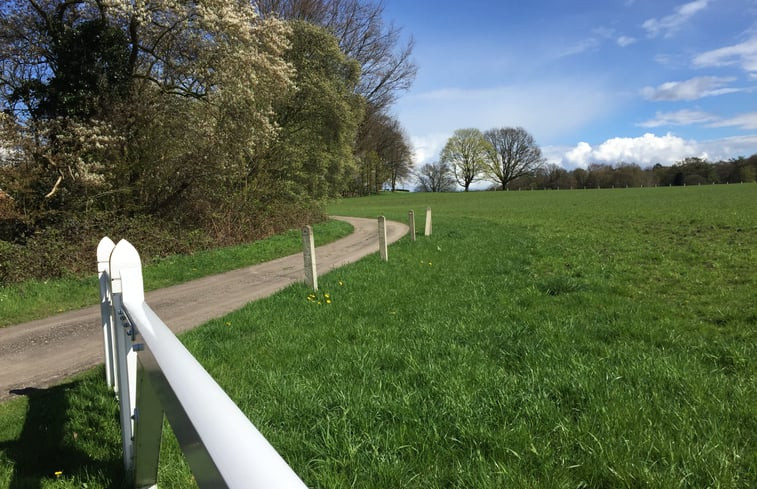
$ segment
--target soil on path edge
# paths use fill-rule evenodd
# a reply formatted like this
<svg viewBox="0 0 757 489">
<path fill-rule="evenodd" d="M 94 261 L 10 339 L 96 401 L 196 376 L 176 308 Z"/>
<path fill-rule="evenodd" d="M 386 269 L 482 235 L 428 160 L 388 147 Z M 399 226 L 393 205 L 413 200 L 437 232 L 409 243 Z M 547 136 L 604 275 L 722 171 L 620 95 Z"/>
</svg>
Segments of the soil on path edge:
<svg viewBox="0 0 757 489">
<path fill-rule="evenodd" d="M 100 305 L 0 329 L 0 401 L 7 400 L 23 389 L 45 388 L 59 383 L 71 376 L 103 363 L 102 331 L 100 325 Z M 295 282 L 304 280 L 304 265 L 302 252 L 253 266 L 203 278 L 166 288 L 146 293 L 146 302 L 176 334 L 240 308 L 249 302 L 269 296 Z M 354 231 L 351 235 L 315 249 L 319 275 L 378 251 L 377 223 L 375 219 L 334 217 L 354 225 Z M 408 225 L 387 220 L 387 242 L 393 243 L 408 233 Z"/>
</svg>

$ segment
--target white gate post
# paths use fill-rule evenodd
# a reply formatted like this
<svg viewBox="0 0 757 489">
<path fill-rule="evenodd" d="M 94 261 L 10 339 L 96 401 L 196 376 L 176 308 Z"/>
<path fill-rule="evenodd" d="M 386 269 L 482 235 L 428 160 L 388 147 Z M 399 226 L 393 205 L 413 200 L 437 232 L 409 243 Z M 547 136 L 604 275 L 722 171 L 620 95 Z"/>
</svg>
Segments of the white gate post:
<svg viewBox="0 0 757 489">
<path fill-rule="evenodd" d="M 429 206 L 426 210 L 426 215 L 425 226 L 424 235 L 427 236 L 431 236 L 432 232 L 432 220 L 431 209 Z"/>
<path fill-rule="evenodd" d="M 134 423 L 134 416 L 136 400 L 136 352 L 133 347 L 133 338 L 135 331 L 126 314 L 122 300 L 123 286 L 121 278 L 121 270 L 129 268 L 141 268 L 141 263 L 138 254 L 130 252 L 133 247 L 120 246 L 125 241 L 121 240 L 118 245 L 114 248 L 110 258 L 110 271 L 114 324 L 114 334 L 116 341 L 114 365 L 118 387 L 118 395 L 125 470 L 127 474 L 133 473 L 134 451 L 133 445 Z"/>
<path fill-rule="evenodd" d="M 388 261 L 388 253 L 386 231 L 386 221 L 384 216 L 379 216 L 378 219 L 379 248 L 380 256 L 383 261 Z"/>
<path fill-rule="evenodd" d="M 318 282 L 316 261 L 314 241 L 313 231 L 311 226 L 307 225 L 302 230 L 304 263 L 305 271 L 305 277 L 307 285 L 315 291 L 318 291 Z"/>
<path fill-rule="evenodd" d="M 110 389 L 115 390 L 117 385 L 115 380 L 114 367 L 114 355 L 115 341 L 113 331 L 112 307 L 110 290 L 109 275 L 109 262 L 111 253 L 115 245 L 110 238 L 104 237 L 98 245 L 97 249 L 98 275 L 100 296 L 101 323 L 103 336 L 104 358 L 106 373 L 106 383 Z"/>
<path fill-rule="evenodd" d="M 129 382 L 131 398 L 130 408 L 132 415 L 132 454 L 130 475 L 136 488 L 157 488 L 157 479 L 164 412 L 161 402 L 142 364 L 144 360 L 137 358 L 137 352 L 144 350 L 144 343 L 131 343 L 129 355 L 135 362 L 133 367 L 129 365 Z M 121 240 L 114 252 L 114 259 L 119 259 L 120 269 L 121 303 L 144 303 L 144 291 L 141 262 L 138 252 L 128 241 Z M 136 325 L 132 323 L 130 340 L 134 340 L 137 335 Z"/>
</svg>

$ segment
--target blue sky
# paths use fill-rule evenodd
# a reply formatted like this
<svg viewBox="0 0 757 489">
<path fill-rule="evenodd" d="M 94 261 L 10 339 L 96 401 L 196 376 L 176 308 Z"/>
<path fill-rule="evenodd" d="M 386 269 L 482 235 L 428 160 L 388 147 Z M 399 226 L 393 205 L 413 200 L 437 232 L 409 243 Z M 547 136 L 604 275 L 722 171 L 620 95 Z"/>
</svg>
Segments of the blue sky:
<svg viewBox="0 0 757 489">
<path fill-rule="evenodd" d="M 507 126 L 522 126 L 535 137 L 549 161 L 570 169 L 592 163 L 634 162 L 646 166 L 659 162 L 668 165 L 692 155 L 717 160 L 757 153 L 757 0 L 708 0 L 680 1 L 651 0 L 559 1 L 541 0 L 517 1 L 384 0 L 386 21 L 392 22 L 415 40 L 414 59 L 420 70 L 413 86 L 396 104 L 394 112 L 410 135 L 415 151 L 416 163 L 432 162 L 455 129 L 473 127 L 483 130 Z"/>
</svg>

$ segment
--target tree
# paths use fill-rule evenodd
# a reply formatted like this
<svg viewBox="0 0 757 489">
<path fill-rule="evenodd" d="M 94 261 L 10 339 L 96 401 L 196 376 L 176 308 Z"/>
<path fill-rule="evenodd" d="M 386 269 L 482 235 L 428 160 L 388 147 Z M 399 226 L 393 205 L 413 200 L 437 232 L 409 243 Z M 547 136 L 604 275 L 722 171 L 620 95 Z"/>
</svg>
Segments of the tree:
<svg viewBox="0 0 757 489">
<path fill-rule="evenodd" d="M 382 3 L 369 0 L 258 0 L 257 5 L 259 10 L 264 16 L 273 14 L 279 18 L 304 20 L 325 27 L 337 37 L 340 47 L 347 56 L 359 62 L 361 66 L 361 78 L 356 91 L 364 97 L 372 112 L 382 113 L 395 101 L 398 94 L 408 89 L 414 80 L 418 68 L 412 61 L 413 39 L 401 45 L 401 30 L 393 25 L 386 25 L 383 20 L 384 8 Z"/>
<path fill-rule="evenodd" d="M 457 129 L 453 136 L 449 138 L 441 153 L 441 162 L 448 164 L 452 168 L 454 176 L 457 182 L 467 193 L 471 184 L 479 178 L 493 149 L 478 129 Z"/>
<path fill-rule="evenodd" d="M 397 119 L 381 114 L 370 120 L 371 127 L 365 142 L 368 149 L 360 152 L 359 164 L 361 168 L 357 175 L 357 193 L 364 194 L 377 192 L 388 182 L 392 190 L 396 190 L 397 184 L 410 175 L 412 166 L 412 151 L 407 135 Z"/>
<path fill-rule="evenodd" d="M 360 77 L 360 68 L 357 62 L 346 57 L 339 47 L 336 38 L 324 28 L 302 21 L 290 21 L 291 35 L 291 47 L 284 56 L 296 69 L 294 80 L 296 90 L 288 97 L 275 105 L 276 119 L 280 129 L 277 139 L 259 158 L 262 166 L 278 180 L 290 181 L 302 192 L 313 198 L 318 199 L 337 196 L 345 190 L 355 169 L 354 144 L 358 127 L 363 115 L 364 101 L 354 91 Z"/>
<path fill-rule="evenodd" d="M 484 171 L 488 178 L 505 189 L 510 182 L 520 177 L 531 174 L 545 163 L 540 149 L 531 134 L 521 127 L 505 127 L 497 129 L 492 129 L 485 132 L 484 137 L 491 147 L 484 167 Z"/>
<path fill-rule="evenodd" d="M 673 185 L 687 185 L 708 184 L 713 182 L 717 177 L 714 166 L 705 159 L 696 157 L 688 157 L 677 163 L 673 167 L 675 174 Z"/>
<path fill-rule="evenodd" d="M 388 110 L 400 94 L 411 86 L 417 73 L 417 66 L 412 62 L 413 40 L 403 41 L 401 29 L 384 21 L 384 7 L 380 1 L 366 0 L 258 0 L 257 7 L 263 17 L 301 20 L 323 26 L 335 35 L 343 52 L 361 65 L 361 77 L 354 91 L 365 99 L 364 112 L 355 143 L 356 159 L 363 165 L 374 167 L 375 156 L 391 152 L 393 148 L 384 148 L 377 146 L 383 139 L 380 133 L 388 116 Z M 364 186 L 366 171 L 358 171 L 356 183 L 358 193 L 375 191 L 374 183 Z M 372 182 L 381 170 L 372 172 Z M 392 178 L 395 186 L 398 179 Z M 398 169 L 405 168 L 401 164 Z"/>
<path fill-rule="evenodd" d="M 422 192 L 449 192 L 455 190 L 455 181 L 451 167 L 446 163 L 439 161 L 425 164 L 415 173 L 418 183 L 416 190 Z"/>
<path fill-rule="evenodd" d="M 640 187 L 644 185 L 645 177 L 643 171 L 639 165 L 629 163 L 621 162 L 614 166 L 613 185 L 616 187 Z"/>
<path fill-rule="evenodd" d="M 165 211 L 196 197 L 203 199 L 246 186 L 255 174 L 250 157 L 273 140 L 278 129 L 272 117 L 274 103 L 291 91 L 292 68 L 282 57 L 288 46 L 287 27 L 277 19 L 260 20 L 250 3 L 215 0 L 199 3 L 167 1 L 142 2 L 82 0 L 15 0 L 4 2 L 0 10 L 0 102 L 13 119 L 18 145 L 24 154 L 16 167 L 27 183 L 19 192 L 29 196 L 28 205 L 42 209 L 72 209 L 72 205 L 91 206 L 97 199 L 118 194 L 119 204 L 139 207 L 144 211 Z"/>
<path fill-rule="evenodd" d="M 588 187 L 605 188 L 610 188 L 613 184 L 613 169 L 611 165 L 606 165 L 598 163 L 590 163 L 587 168 L 588 176 L 586 183 Z"/>
<path fill-rule="evenodd" d="M 380 134 L 381 139 L 377 145 L 378 152 L 383 164 L 387 170 L 388 178 L 388 182 L 392 191 L 396 190 L 398 184 L 410 176 L 412 168 L 412 160 L 413 152 L 410 145 L 408 136 L 397 119 L 386 117 L 382 117 L 383 124 Z"/>
</svg>

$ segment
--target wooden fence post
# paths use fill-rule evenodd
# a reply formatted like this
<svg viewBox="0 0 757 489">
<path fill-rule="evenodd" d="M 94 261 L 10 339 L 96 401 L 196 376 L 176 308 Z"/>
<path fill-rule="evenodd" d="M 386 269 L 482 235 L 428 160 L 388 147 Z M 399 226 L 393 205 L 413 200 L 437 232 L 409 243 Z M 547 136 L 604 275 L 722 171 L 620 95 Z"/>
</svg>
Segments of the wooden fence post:
<svg viewBox="0 0 757 489">
<path fill-rule="evenodd" d="M 382 261 L 388 261 L 388 253 L 386 231 L 386 221 L 384 216 L 379 216 L 378 219 L 379 246 L 379 250 Z"/>
<path fill-rule="evenodd" d="M 415 228 L 415 218 L 414 211 L 410 210 L 408 214 L 409 229 L 410 228 L 409 232 L 412 242 L 416 241 Z"/>
<path fill-rule="evenodd" d="M 431 236 L 432 232 L 432 218 L 431 209 L 430 207 L 426 209 L 426 215 L 425 228 L 424 235 L 427 236 Z"/>
<path fill-rule="evenodd" d="M 302 229 L 304 262 L 305 272 L 305 280 L 307 285 L 315 291 L 318 291 L 318 284 L 316 260 L 315 251 L 313 231 L 311 226 L 307 225 Z"/>
</svg>

